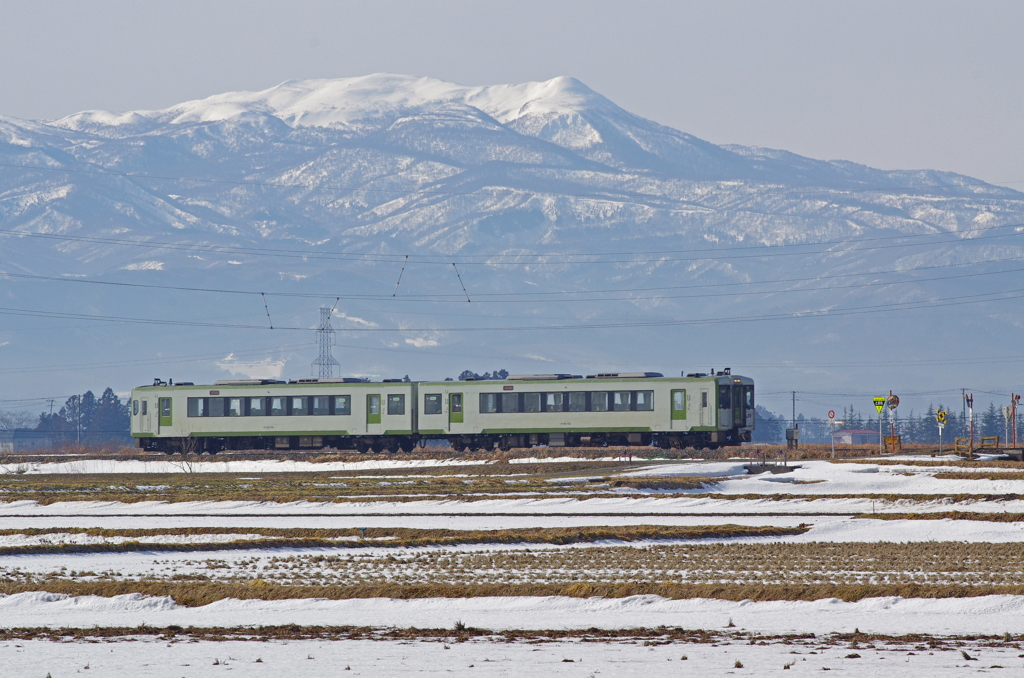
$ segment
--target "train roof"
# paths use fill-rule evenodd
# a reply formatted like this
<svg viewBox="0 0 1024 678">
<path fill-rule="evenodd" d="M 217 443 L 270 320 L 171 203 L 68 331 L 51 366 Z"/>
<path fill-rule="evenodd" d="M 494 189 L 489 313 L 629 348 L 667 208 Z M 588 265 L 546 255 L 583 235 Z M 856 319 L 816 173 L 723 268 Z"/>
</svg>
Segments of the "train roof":
<svg viewBox="0 0 1024 678">
<path fill-rule="evenodd" d="M 179 387 L 212 388 L 234 386 L 270 386 L 287 385 L 350 384 L 438 383 L 483 382 L 533 382 L 570 380 L 661 379 L 688 379 L 732 377 L 734 382 L 751 379 L 737 375 L 733 375 L 730 368 L 715 372 L 681 372 L 679 377 L 667 377 L 659 372 L 615 372 L 599 373 L 585 376 L 566 373 L 508 375 L 505 379 L 477 380 L 473 378 L 457 381 L 426 381 L 399 379 L 386 379 L 375 381 L 351 377 L 329 378 L 303 378 L 290 380 L 268 379 L 248 379 L 218 380 L 210 384 L 197 384 L 193 382 L 155 379 L 153 383 L 140 386 L 135 388 Z"/>
</svg>

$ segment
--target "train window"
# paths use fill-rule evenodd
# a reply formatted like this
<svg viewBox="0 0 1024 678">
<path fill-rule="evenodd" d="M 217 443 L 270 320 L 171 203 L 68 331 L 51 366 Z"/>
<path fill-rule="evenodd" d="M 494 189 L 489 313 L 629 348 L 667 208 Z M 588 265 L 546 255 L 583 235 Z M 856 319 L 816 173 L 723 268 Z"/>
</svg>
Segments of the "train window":
<svg viewBox="0 0 1024 678">
<path fill-rule="evenodd" d="M 551 412 L 561 412 L 564 408 L 564 399 L 562 393 L 545 393 L 544 411 Z"/>
<path fill-rule="evenodd" d="M 160 398 L 160 417 L 171 417 L 171 398 Z"/>
<path fill-rule="evenodd" d="M 529 413 L 540 412 L 541 410 L 542 393 L 524 393 L 524 404 L 523 411 Z M 550 398 L 553 394 L 545 394 Z"/>
<path fill-rule="evenodd" d="M 501 393 L 501 412 L 506 413 L 510 413 L 519 412 L 519 393 Z"/>
<path fill-rule="evenodd" d="M 608 411 L 608 392 L 591 392 L 591 411 L 600 412 Z"/>
<path fill-rule="evenodd" d="M 329 402 L 329 398 L 326 396 L 315 396 L 310 398 L 313 415 L 327 415 L 330 413 Z"/>
<path fill-rule="evenodd" d="M 380 415 L 380 396 L 376 394 L 370 394 L 367 399 L 368 415 Z M 370 423 L 380 423 L 379 421 Z"/>
<path fill-rule="evenodd" d="M 405 394 L 389 394 L 387 397 L 387 413 L 390 415 L 405 415 Z"/>
<path fill-rule="evenodd" d="M 341 395 L 339 396 L 334 396 L 334 415 L 351 415 L 351 396 L 347 395 Z"/>
<path fill-rule="evenodd" d="M 701 408 L 706 408 L 709 406 L 708 397 L 708 392 L 705 390 L 701 390 Z"/>
<path fill-rule="evenodd" d="M 451 395 L 451 413 L 456 414 L 462 414 L 462 394 L 457 393 Z"/>
<path fill-rule="evenodd" d="M 208 413 L 204 416 L 217 417 L 222 417 L 225 413 L 225 398 L 220 397 L 216 398 L 208 398 Z"/>
<path fill-rule="evenodd" d="M 731 385 L 720 385 L 718 390 L 719 392 L 719 409 L 732 409 L 731 396 L 731 392 L 732 390 Z"/>
<path fill-rule="evenodd" d="M 133 414 L 138 416 L 139 412 L 139 401 L 134 399 L 133 404 Z"/>
<path fill-rule="evenodd" d="M 187 417 L 200 417 L 207 416 L 207 411 L 205 405 L 207 400 L 203 398 L 187 398 Z"/>
<path fill-rule="evenodd" d="M 145 416 L 148 412 L 148 401 L 142 399 L 141 404 L 141 414 Z"/>
<path fill-rule="evenodd" d="M 242 410 L 243 402 L 242 398 L 230 398 L 228 401 L 227 416 L 242 416 L 243 412 Z"/>
<path fill-rule="evenodd" d="M 615 411 L 626 411 L 630 410 L 631 402 L 631 392 L 625 391 L 621 391 L 619 392 L 612 392 L 612 409 Z"/>
<path fill-rule="evenodd" d="M 309 415 L 309 397 L 291 397 L 291 414 L 295 416 Z"/>
<path fill-rule="evenodd" d="M 266 399 L 262 397 L 252 397 L 248 399 L 249 401 L 249 408 L 248 412 L 249 416 L 263 416 L 267 414 Z"/>
<path fill-rule="evenodd" d="M 568 411 L 573 412 L 582 412 L 586 411 L 586 392 L 569 392 L 569 398 Z"/>
<path fill-rule="evenodd" d="M 637 412 L 638 411 L 654 411 L 653 395 L 653 391 L 634 391 Z"/>
<path fill-rule="evenodd" d="M 424 397 L 424 415 L 434 415 L 442 413 L 442 398 L 441 394 L 426 394 Z"/>
<path fill-rule="evenodd" d="M 674 390 L 672 393 L 672 408 L 673 412 L 685 412 L 685 390 Z"/>
<path fill-rule="evenodd" d="M 480 403 L 480 413 L 494 413 L 498 412 L 498 398 L 499 394 L 493 393 L 479 393 Z"/>
<path fill-rule="evenodd" d="M 748 409 L 754 409 L 754 386 L 744 386 L 745 402 L 745 407 Z"/>
<path fill-rule="evenodd" d="M 271 416 L 282 416 L 286 414 L 286 398 L 280 397 L 271 397 L 269 400 L 269 411 Z"/>
</svg>

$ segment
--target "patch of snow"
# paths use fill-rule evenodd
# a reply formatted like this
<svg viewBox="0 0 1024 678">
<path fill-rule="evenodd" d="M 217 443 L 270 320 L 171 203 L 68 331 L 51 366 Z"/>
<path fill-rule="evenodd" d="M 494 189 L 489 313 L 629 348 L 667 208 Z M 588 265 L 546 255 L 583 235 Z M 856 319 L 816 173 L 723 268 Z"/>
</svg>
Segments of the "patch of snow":
<svg viewBox="0 0 1024 678">
<path fill-rule="evenodd" d="M 724 629 L 731 619 L 738 629 L 772 633 L 817 633 L 862 631 L 866 633 L 999 634 L 1018 626 L 1024 615 L 1024 596 L 1000 595 L 947 599 L 868 598 L 854 603 L 832 598 L 813 601 L 738 602 L 706 599 L 671 600 L 650 595 L 615 598 L 519 597 L 443 598 L 403 600 L 375 598 L 342 600 L 302 599 L 268 601 L 227 599 L 197 607 L 179 606 L 169 597 L 150 597 L 132 593 L 108 598 L 36 592 L 0 596 L 0 617 L 6 627 L 50 627 L 135 626 L 144 623 L 154 626 L 228 626 L 296 624 L 334 626 L 342 625 L 411 628 L 451 627 L 460 620 L 470 626 L 491 629 L 623 629 L 659 626 Z"/>
</svg>

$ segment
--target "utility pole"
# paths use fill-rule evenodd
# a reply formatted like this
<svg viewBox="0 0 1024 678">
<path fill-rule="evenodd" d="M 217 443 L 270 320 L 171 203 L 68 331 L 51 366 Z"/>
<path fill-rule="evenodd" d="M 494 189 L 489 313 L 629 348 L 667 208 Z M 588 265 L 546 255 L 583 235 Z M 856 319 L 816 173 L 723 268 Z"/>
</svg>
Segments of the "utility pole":
<svg viewBox="0 0 1024 678">
<path fill-rule="evenodd" d="M 966 389 L 962 387 L 962 437 L 967 437 L 968 424 L 967 423 L 967 400 Z"/>
<path fill-rule="evenodd" d="M 320 325 L 316 332 L 319 348 L 319 356 L 311 365 L 315 377 L 322 378 L 333 378 L 334 367 L 339 366 L 338 362 L 333 358 L 332 351 L 334 336 L 334 331 L 330 324 L 330 319 L 334 308 L 320 307 Z"/>
<path fill-rule="evenodd" d="M 792 391 L 792 428 L 796 428 L 797 424 L 796 425 L 795 402 L 796 398 L 795 397 L 795 391 Z"/>
</svg>

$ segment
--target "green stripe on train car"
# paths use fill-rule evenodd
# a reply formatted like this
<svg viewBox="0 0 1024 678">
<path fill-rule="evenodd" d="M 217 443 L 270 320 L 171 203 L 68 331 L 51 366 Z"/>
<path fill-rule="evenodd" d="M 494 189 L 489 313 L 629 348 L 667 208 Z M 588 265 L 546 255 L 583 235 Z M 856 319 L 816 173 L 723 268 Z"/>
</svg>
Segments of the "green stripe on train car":
<svg viewBox="0 0 1024 678">
<path fill-rule="evenodd" d="M 257 431 L 235 432 L 192 432 L 189 437 L 274 437 L 297 436 L 345 436 L 350 435 L 348 431 L 315 431 L 303 430 L 301 431 Z M 166 437 L 181 437 L 179 436 L 163 436 Z"/>
<path fill-rule="evenodd" d="M 512 434 L 535 433 L 558 433 L 597 432 L 618 432 L 633 433 L 654 432 L 650 427 L 568 427 L 560 429 L 556 429 L 537 427 L 529 428 L 491 429 L 482 429 L 481 434 Z"/>
</svg>

